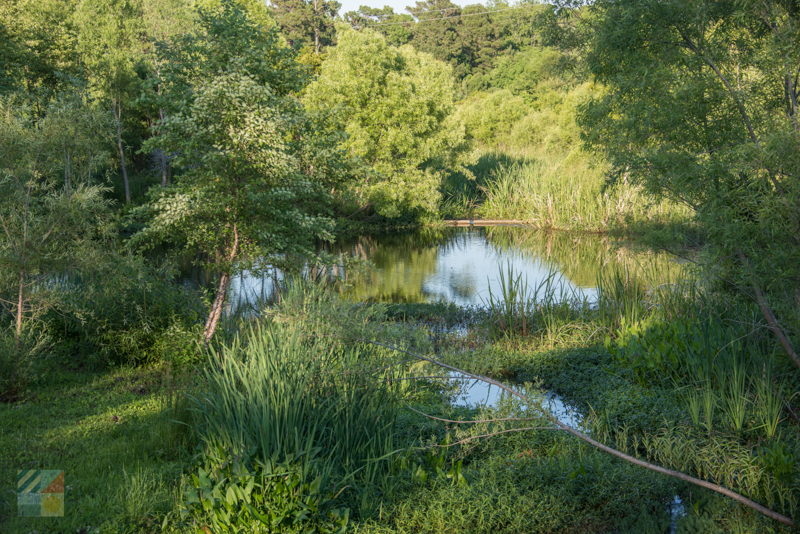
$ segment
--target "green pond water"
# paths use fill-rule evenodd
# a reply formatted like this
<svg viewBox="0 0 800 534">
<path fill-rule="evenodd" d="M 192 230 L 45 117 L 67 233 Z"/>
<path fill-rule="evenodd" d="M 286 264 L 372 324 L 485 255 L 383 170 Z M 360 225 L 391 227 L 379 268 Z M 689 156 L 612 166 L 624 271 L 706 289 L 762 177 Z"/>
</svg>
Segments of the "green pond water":
<svg viewBox="0 0 800 534">
<path fill-rule="evenodd" d="M 534 231 L 523 227 L 494 227 L 490 228 L 453 228 L 380 236 L 366 236 L 336 245 L 328 250 L 336 259 L 326 267 L 305 268 L 306 275 L 340 279 L 341 292 L 348 298 L 357 301 L 407 302 L 415 303 L 443 301 L 462 306 L 484 306 L 491 292 L 496 298 L 500 293 L 500 271 L 510 267 L 526 281 L 529 294 L 533 297 L 538 286 L 540 297 L 547 282 L 556 298 L 596 300 L 598 276 L 610 269 L 621 269 L 650 285 L 664 283 L 675 278 L 683 267 L 666 253 L 655 253 L 633 243 L 616 241 L 600 235 Z M 267 269 L 261 273 L 244 272 L 232 281 L 230 304 L 232 309 L 257 305 L 260 300 L 272 298 L 276 280 L 284 278 L 278 269 Z"/>
</svg>

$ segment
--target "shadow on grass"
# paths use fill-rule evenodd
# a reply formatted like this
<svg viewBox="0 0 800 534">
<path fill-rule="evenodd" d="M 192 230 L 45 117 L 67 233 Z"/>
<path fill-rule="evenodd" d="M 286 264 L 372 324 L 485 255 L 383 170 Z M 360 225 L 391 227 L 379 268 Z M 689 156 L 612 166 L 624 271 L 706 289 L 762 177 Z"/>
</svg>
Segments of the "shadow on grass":
<svg viewBox="0 0 800 534">
<path fill-rule="evenodd" d="M 474 179 L 466 174 L 459 172 L 448 175 L 442 187 L 443 204 L 443 214 L 445 218 L 471 217 L 477 207 L 485 200 L 484 189 L 498 170 L 528 161 L 527 159 L 515 157 L 496 151 L 490 151 L 482 154 L 474 164 L 468 166 L 468 170 L 472 173 Z"/>
<path fill-rule="evenodd" d="M 60 518 L 17 517 L 15 487 L 5 486 L 0 495 L 0 532 L 92 532 L 96 531 L 135 532 L 158 530 L 161 516 L 172 508 L 180 474 L 189 460 L 189 450 L 177 424 L 173 423 L 174 411 L 169 408 L 170 382 L 154 369 L 127 369 L 102 373 L 64 373 L 54 379 L 51 385 L 38 387 L 28 402 L 0 406 L 0 459 L 0 480 L 12 482 L 19 469 L 56 469 L 65 471 L 65 515 Z"/>
</svg>

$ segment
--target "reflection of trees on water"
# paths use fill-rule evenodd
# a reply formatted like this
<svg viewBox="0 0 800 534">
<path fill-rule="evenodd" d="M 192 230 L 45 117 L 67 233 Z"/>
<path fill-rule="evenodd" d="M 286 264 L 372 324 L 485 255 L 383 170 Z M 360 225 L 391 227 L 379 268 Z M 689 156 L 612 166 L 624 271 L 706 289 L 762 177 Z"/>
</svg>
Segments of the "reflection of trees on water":
<svg viewBox="0 0 800 534">
<path fill-rule="evenodd" d="M 469 302 L 485 289 L 486 277 L 494 277 L 497 273 L 492 264 L 502 265 L 510 259 L 523 260 L 521 265 L 539 265 L 556 270 L 567 280 L 580 288 L 594 288 L 601 273 L 608 269 L 623 269 L 648 286 L 676 278 L 683 268 L 667 254 L 649 252 L 596 235 L 536 231 L 517 227 L 494 227 L 486 229 L 449 229 L 383 236 L 364 236 L 320 250 L 321 263 L 308 263 L 300 269 L 305 277 L 316 280 L 336 280 L 342 293 L 357 301 L 421 302 L 443 298 L 460 302 Z M 275 298 L 274 289 L 283 277 L 281 270 L 269 268 L 259 273 L 244 273 L 232 288 L 231 311 Z M 445 257 L 451 258 L 442 264 Z"/>
<path fill-rule="evenodd" d="M 420 243 L 413 234 L 379 240 L 369 237 L 361 238 L 351 246 L 352 255 L 357 258 L 370 261 L 374 268 L 370 269 L 361 268 L 351 271 L 347 279 L 346 292 L 350 298 L 360 301 L 420 302 L 426 300 L 422 289 L 425 279 L 437 271 L 438 243 Z"/>
<path fill-rule="evenodd" d="M 551 263 L 565 276 L 575 284 L 581 287 L 595 287 L 602 272 L 609 269 L 623 269 L 647 285 L 654 285 L 675 279 L 683 270 L 682 266 L 666 253 L 649 250 L 631 243 L 620 242 L 601 235 L 558 232 L 548 232 L 506 227 L 487 228 L 487 238 L 491 243 L 499 248 L 536 257 Z"/>
</svg>

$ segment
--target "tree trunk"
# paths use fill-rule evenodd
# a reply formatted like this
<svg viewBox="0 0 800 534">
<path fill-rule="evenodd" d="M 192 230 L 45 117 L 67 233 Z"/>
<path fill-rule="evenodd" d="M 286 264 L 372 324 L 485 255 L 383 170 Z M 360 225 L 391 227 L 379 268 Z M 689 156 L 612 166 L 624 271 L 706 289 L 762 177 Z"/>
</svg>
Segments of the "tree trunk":
<svg viewBox="0 0 800 534">
<path fill-rule="evenodd" d="M 234 223 L 233 228 L 234 239 L 230 249 L 227 260 L 228 264 L 225 268 L 220 277 L 214 299 L 205 326 L 203 336 L 203 342 L 207 345 L 213 337 L 218 326 L 222 313 L 230 282 L 231 274 L 231 265 L 235 259 L 238 252 L 239 239 L 237 226 Z"/>
<path fill-rule="evenodd" d="M 161 178 L 161 186 L 166 187 L 169 183 L 169 163 L 167 155 L 162 149 L 159 155 L 160 162 Z M 159 109 L 159 117 L 162 124 L 164 120 L 164 113 L 163 109 Z M 160 94 L 160 88 L 159 91 Z"/>
<path fill-rule="evenodd" d="M 24 303 L 25 293 L 24 295 L 25 281 L 25 271 L 20 269 L 18 281 L 18 295 L 15 322 L 15 343 L 17 348 L 19 348 L 21 343 L 22 329 L 23 325 Z"/>
<path fill-rule="evenodd" d="M 65 191 L 69 194 L 71 187 L 71 156 L 68 150 L 65 150 L 64 154 L 65 158 L 64 179 Z"/>
<path fill-rule="evenodd" d="M 225 300 L 230 283 L 230 273 L 224 272 L 220 277 L 214 300 L 211 307 L 209 315 L 205 324 L 203 339 L 204 343 L 208 344 L 213 337 L 218 325 L 222 312 Z"/>
<path fill-rule="evenodd" d="M 113 111 L 116 129 L 116 141 L 119 157 L 125 197 L 125 202 L 130 204 L 131 198 L 130 189 L 128 177 L 122 137 L 121 111 L 121 104 L 116 100 L 113 105 Z"/>
<path fill-rule="evenodd" d="M 321 21 L 319 14 L 318 0 L 314 0 L 313 5 L 315 22 L 314 33 L 314 42 L 315 54 L 318 55 L 320 54 L 320 32 L 319 25 Z"/>
<path fill-rule="evenodd" d="M 751 286 L 753 290 L 756 301 L 763 315 L 767 322 L 768 327 L 776 337 L 786 353 L 793 361 L 796 366 L 800 369 L 800 358 L 791 341 L 786 333 L 778 321 L 763 292 L 756 280 L 755 275 L 745 254 L 740 249 L 737 254 L 751 281 Z"/>
</svg>

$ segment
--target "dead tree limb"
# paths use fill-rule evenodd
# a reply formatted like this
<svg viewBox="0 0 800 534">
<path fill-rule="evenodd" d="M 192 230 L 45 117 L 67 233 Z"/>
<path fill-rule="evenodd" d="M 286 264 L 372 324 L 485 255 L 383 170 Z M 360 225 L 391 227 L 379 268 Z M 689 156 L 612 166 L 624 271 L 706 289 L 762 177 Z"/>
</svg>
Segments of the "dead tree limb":
<svg viewBox="0 0 800 534">
<path fill-rule="evenodd" d="M 597 441 L 586 434 L 565 424 L 560 421 L 548 411 L 542 408 L 538 408 L 542 415 L 559 429 L 569 433 L 592 446 L 611 455 L 633 464 L 710 490 L 726 496 L 779 522 L 791 526 L 795 526 L 793 520 L 723 486 L 645 461 L 622 452 Z M 526 403 L 530 407 L 537 407 L 537 403 L 533 402 L 523 394 L 497 380 L 469 372 L 429 357 L 416 354 L 404 349 L 372 340 L 364 340 L 365 342 L 394 351 L 403 353 L 415 358 L 495 386 Z"/>
<path fill-rule="evenodd" d="M 762 290 L 756 281 L 748 260 L 742 251 L 737 251 L 738 257 L 748 272 L 747 274 L 751 281 L 751 286 L 753 290 L 757 304 L 761 310 L 762 314 L 766 320 L 769 328 L 774 334 L 787 354 L 792 359 L 796 366 L 800 367 L 800 358 L 788 336 L 779 323 Z"/>
</svg>

